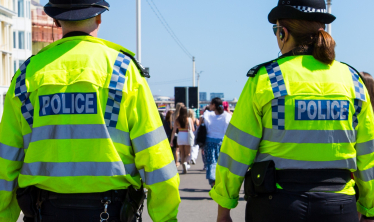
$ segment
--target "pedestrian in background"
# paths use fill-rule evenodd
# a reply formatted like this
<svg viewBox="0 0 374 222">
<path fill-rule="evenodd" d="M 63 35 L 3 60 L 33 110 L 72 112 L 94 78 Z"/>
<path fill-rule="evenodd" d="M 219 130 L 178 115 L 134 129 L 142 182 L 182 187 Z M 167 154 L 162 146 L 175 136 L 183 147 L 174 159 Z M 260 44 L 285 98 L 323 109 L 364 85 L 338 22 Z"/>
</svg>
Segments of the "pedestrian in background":
<svg viewBox="0 0 374 222">
<path fill-rule="evenodd" d="M 227 101 L 223 101 L 223 103 L 222 103 L 224 108 L 224 112 L 225 111 L 231 115 L 233 114 L 230 110 L 229 103 Z"/>
<path fill-rule="evenodd" d="M 171 123 L 172 113 L 173 115 L 174 111 L 170 110 L 166 113 L 165 120 L 164 118 L 163 124 L 167 137 L 169 141 L 170 144 L 171 141 L 171 136 L 172 132 Z M 176 150 L 175 143 L 174 146 L 170 147 L 172 148 L 172 151 L 174 156 L 174 160 L 176 158 L 174 154 L 176 153 L 175 152 L 175 148 Z"/>
<path fill-rule="evenodd" d="M 177 103 L 176 106 L 176 108 L 172 116 L 171 121 L 171 128 L 173 129 L 173 134 L 174 136 L 172 141 L 170 142 L 173 142 L 173 146 L 175 147 L 173 155 L 174 155 L 175 159 L 176 166 L 179 167 L 180 163 L 179 164 L 180 154 L 179 145 L 177 140 L 178 136 L 178 132 L 177 128 L 175 124 L 176 124 L 176 120 L 178 117 L 180 113 L 180 109 L 185 106 L 184 103 Z M 175 129 L 177 130 L 174 131 L 174 129 Z"/>
<path fill-rule="evenodd" d="M 326 0 L 279 0 L 278 4 L 268 15 L 269 22 L 273 24 L 273 32 L 282 56 L 254 67 L 246 74 L 249 78 L 242 92 L 223 142 L 217 168 L 217 182 L 209 194 L 219 205 L 217 222 L 231 222 L 230 209 L 235 208 L 238 203 L 240 189 L 243 181 L 247 204 L 245 213 L 247 222 L 294 222 L 307 221 L 330 222 L 358 222 L 358 210 L 363 216 L 362 221 L 373 221 L 374 217 L 374 132 L 374 116 L 369 95 L 358 72 L 354 68 L 335 60 L 335 41 L 331 35 L 325 31 L 326 25 L 332 23 L 336 18 L 326 10 Z M 356 204 L 354 185 L 356 181 L 360 191 L 359 199 Z M 355 182 L 350 176 L 354 171 Z"/>
<path fill-rule="evenodd" d="M 207 137 L 206 142 L 204 148 L 204 155 L 206 167 L 206 179 L 208 179 L 210 185 L 213 187 L 215 183 L 216 166 L 222 142 L 223 139 L 228 126 L 231 119 L 231 115 L 229 113 L 225 112 L 223 107 L 222 100 L 217 97 L 212 99 L 208 109 L 211 111 L 205 111 L 203 115 L 203 120 L 205 124 L 207 131 Z"/>
<path fill-rule="evenodd" d="M 199 150 L 199 144 L 198 146 L 195 142 L 191 147 L 191 156 L 190 154 L 191 162 L 194 166 L 195 165 L 197 161 Z M 188 111 L 188 117 L 192 119 L 192 123 L 195 129 L 194 134 L 194 135 L 196 139 L 196 135 L 199 125 L 199 119 L 195 118 L 195 114 L 194 110 L 190 109 Z"/>
<path fill-rule="evenodd" d="M 171 144 L 171 146 L 175 145 L 173 143 L 174 135 L 177 129 L 179 130 L 178 137 L 178 144 L 180 152 L 181 157 L 181 161 L 183 168 L 183 173 L 187 173 L 188 168 L 188 164 L 187 160 L 190 155 L 191 145 L 193 145 L 193 141 L 191 141 L 189 137 L 190 135 L 190 130 L 195 131 L 194 127 L 192 123 L 192 119 L 188 117 L 187 111 L 187 107 L 181 107 L 179 115 L 175 122 L 175 126 L 172 133 Z"/>
</svg>

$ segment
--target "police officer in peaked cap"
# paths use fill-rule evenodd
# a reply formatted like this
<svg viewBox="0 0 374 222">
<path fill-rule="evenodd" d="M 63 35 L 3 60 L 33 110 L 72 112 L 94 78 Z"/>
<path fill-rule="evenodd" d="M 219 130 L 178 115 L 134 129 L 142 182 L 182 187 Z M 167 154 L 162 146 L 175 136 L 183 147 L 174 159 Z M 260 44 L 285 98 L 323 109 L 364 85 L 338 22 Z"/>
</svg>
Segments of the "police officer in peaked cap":
<svg viewBox="0 0 374 222">
<path fill-rule="evenodd" d="M 248 72 L 248 80 L 244 88 L 223 141 L 216 171 L 216 183 L 209 194 L 219 205 L 217 222 L 231 222 L 230 210 L 238 205 L 240 189 L 244 180 L 245 199 L 247 200 L 246 222 L 300 222 L 304 221 L 333 222 L 350 222 L 359 221 L 358 211 L 362 216 L 361 221 L 374 221 L 374 117 L 368 93 L 359 74 L 353 67 L 335 60 L 335 41 L 325 30 L 325 25 L 334 21 L 336 17 L 327 13 L 325 0 L 279 0 L 278 4 L 270 13 L 268 17 L 270 23 L 274 24 L 273 29 L 282 56 L 256 66 Z M 358 185 L 360 193 L 356 204 L 354 184 Z"/>
<path fill-rule="evenodd" d="M 15 74 L 6 97 L 3 117 L 0 128 L 0 222 L 16 222 L 22 209 L 25 221 L 53 222 L 78 221 L 86 222 L 97 221 L 140 221 L 145 196 L 143 186 L 148 190 L 148 211 L 153 221 L 177 221 L 177 215 L 180 198 L 178 189 L 179 177 L 167 138 L 150 90 L 145 79 L 150 76 L 134 58 L 134 53 L 117 44 L 97 38 L 98 31 L 102 21 L 101 14 L 109 9 L 109 4 L 103 0 L 50 0 L 44 7 L 45 11 L 63 31 L 63 38 L 42 49 L 38 54 L 28 59 Z M 119 26 L 125 23 L 124 19 L 118 15 Z"/>
</svg>

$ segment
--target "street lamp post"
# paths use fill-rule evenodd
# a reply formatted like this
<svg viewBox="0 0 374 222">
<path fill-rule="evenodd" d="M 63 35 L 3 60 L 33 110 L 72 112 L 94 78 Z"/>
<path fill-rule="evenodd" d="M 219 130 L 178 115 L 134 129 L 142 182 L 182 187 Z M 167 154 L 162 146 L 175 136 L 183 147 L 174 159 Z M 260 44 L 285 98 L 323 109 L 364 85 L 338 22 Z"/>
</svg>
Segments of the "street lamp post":
<svg viewBox="0 0 374 222">
<path fill-rule="evenodd" d="M 331 10 L 332 4 L 332 0 L 327 0 L 327 10 L 330 15 L 332 12 L 332 8 Z M 332 34 L 331 23 L 329 24 L 327 24 L 327 31 L 330 35 Z"/>
<path fill-rule="evenodd" d="M 197 86 L 198 100 L 198 108 L 197 106 L 198 110 L 200 107 L 200 98 L 199 91 L 200 93 L 199 86 L 200 75 L 203 71 L 198 72 L 200 73 L 196 73 L 197 75 Z"/>
</svg>

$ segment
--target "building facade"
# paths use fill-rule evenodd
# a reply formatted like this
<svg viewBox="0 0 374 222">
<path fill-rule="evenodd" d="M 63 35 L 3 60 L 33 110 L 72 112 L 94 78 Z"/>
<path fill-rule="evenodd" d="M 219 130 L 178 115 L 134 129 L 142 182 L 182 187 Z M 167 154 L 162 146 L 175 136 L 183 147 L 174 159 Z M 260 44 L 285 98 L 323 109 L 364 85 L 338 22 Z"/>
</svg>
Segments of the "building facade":
<svg viewBox="0 0 374 222">
<path fill-rule="evenodd" d="M 211 100 L 214 98 L 218 97 L 219 98 L 223 100 L 224 98 L 224 93 L 210 93 L 210 96 Z"/>
<path fill-rule="evenodd" d="M 62 28 L 56 27 L 53 23 L 53 19 L 48 16 L 44 11 L 43 6 L 39 2 L 39 0 L 32 0 L 31 5 L 31 9 L 32 31 L 32 54 L 37 54 L 40 50 L 48 45 L 53 42 L 62 38 Z"/>
<path fill-rule="evenodd" d="M 207 101 L 207 93 L 205 92 L 199 92 L 199 100 L 202 101 Z"/>
<path fill-rule="evenodd" d="M 16 4 L 15 11 L 17 15 L 14 20 L 13 39 L 13 51 L 14 71 L 18 70 L 21 65 L 32 55 L 32 42 L 31 35 L 32 37 L 31 20 L 31 0 L 13 0 Z"/>
<path fill-rule="evenodd" d="M 2 116 L 5 96 L 8 90 L 11 81 L 14 74 L 13 59 L 13 36 L 14 20 L 16 16 L 16 0 L 0 0 L 0 50 L 1 52 L 0 65 L 0 115 Z"/>
</svg>

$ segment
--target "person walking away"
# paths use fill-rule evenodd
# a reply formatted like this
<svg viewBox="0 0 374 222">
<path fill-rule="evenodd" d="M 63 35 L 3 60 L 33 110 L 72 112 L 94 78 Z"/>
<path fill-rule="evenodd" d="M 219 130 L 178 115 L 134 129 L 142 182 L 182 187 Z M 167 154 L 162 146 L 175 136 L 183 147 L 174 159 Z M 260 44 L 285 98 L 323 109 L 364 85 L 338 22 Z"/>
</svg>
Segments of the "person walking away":
<svg viewBox="0 0 374 222">
<path fill-rule="evenodd" d="M 120 221 L 121 206 L 130 204 L 126 199 L 126 194 L 135 189 L 143 193 L 142 184 L 148 191 L 148 211 L 153 221 L 176 221 L 180 200 L 178 188 L 179 184 L 179 177 L 165 132 L 153 99 L 152 94 L 145 79 L 148 75 L 133 57 L 134 53 L 119 45 L 96 37 L 102 21 L 101 14 L 110 9 L 107 1 L 87 0 L 51 0 L 44 7 L 46 14 L 53 18 L 56 26 L 61 26 L 64 37 L 44 48 L 36 55 L 28 59 L 15 74 L 5 100 L 4 113 L 0 127 L 0 222 L 16 222 L 20 214 L 20 206 L 25 216 L 24 221 L 58 222 L 65 221 Z M 124 217 L 131 216 L 124 211 Z M 136 212 L 128 211 L 131 215 Z"/>
<path fill-rule="evenodd" d="M 374 164 L 374 124 L 374 117 L 369 95 L 358 72 L 351 67 L 335 60 L 335 41 L 325 30 L 325 25 L 334 21 L 335 17 L 327 12 L 325 0 L 294 0 L 286 1 L 280 0 L 277 7 L 272 10 L 268 16 L 281 51 L 283 55 L 278 58 L 254 67 L 247 74 L 249 78 L 244 88 L 224 138 L 216 172 L 217 182 L 209 194 L 219 205 L 217 221 L 222 222 L 232 221 L 230 217 L 230 209 L 235 208 L 238 203 L 240 188 L 245 177 L 246 218 L 246 222 L 294 222 L 307 221 L 330 222 L 353 222 L 358 221 L 357 209 L 363 216 L 362 221 L 374 221 L 374 178 L 372 173 Z M 354 186 L 355 182 L 350 178 L 353 171 L 360 191 L 360 196 L 356 206 Z"/>
<path fill-rule="evenodd" d="M 177 143 L 178 133 L 180 131 L 176 130 L 173 135 L 174 135 L 173 144 L 176 148 L 173 155 L 174 155 L 175 159 L 176 166 L 179 167 L 180 163 L 179 164 L 180 154 L 179 156 L 180 152 L 178 142 Z M 177 117 L 178 118 L 180 111 L 181 108 L 185 106 L 184 103 L 177 103 L 176 106 L 175 112 L 173 113 L 171 123 L 171 128 L 174 129 L 174 128 L 177 129 L 176 124 L 175 126 Z"/>
<path fill-rule="evenodd" d="M 187 112 L 187 108 L 185 107 L 181 107 L 179 115 L 175 122 L 175 127 L 173 130 L 171 141 L 171 146 L 174 146 L 173 141 L 175 133 L 175 132 L 178 128 L 179 131 L 178 136 L 178 143 L 180 151 L 181 158 L 181 162 L 183 167 L 183 174 L 187 173 L 188 167 L 188 165 L 187 160 L 190 155 L 191 144 L 193 144 L 189 140 L 189 130 L 195 131 L 194 127 L 192 123 L 192 119 L 188 117 Z"/>
<path fill-rule="evenodd" d="M 194 143 L 191 147 L 191 152 L 190 154 L 191 162 L 194 166 L 195 165 L 198 157 L 199 149 L 199 145 L 198 145 Z M 191 118 L 192 122 L 193 125 L 195 129 L 194 133 L 195 139 L 196 137 L 197 129 L 199 126 L 199 120 L 195 118 L 195 114 L 194 110 L 190 109 L 188 111 L 188 117 Z"/>
<path fill-rule="evenodd" d="M 229 104 L 227 101 L 224 101 L 222 102 L 224 110 L 225 111 L 231 115 L 234 114 L 230 111 Z"/>
<path fill-rule="evenodd" d="M 218 158 L 220 151 L 223 138 L 228 126 L 232 116 L 223 110 L 222 100 L 217 97 L 212 99 L 210 105 L 209 104 L 210 111 L 205 111 L 203 115 L 203 120 L 206 126 L 207 130 L 207 137 L 204 149 L 204 155 L 206 166 L 206 179 L 208 179 L 210 185 L 213 187 L 215 183 L 216 177 L 216 167 Z"/>
<path fill-rule="evenodd" d="M 163 124 L 167 137 L 169 141 L 170 144 L 171 140 L 172 128 L 170 127 L 171 125 L 171 120 L 172 114 L 175 112 L 171 110 L 169 110 L 166 114 L 165 118 L 163 122 Z M 175 145 L 175 144 L 173 144 L 174 146 L 172 147 L 171 147 L 173 155 L 174 155 L 176 147 L 175 149 Z M 174 160 L 176 157 L 174 156 Z"/>
</svg>

